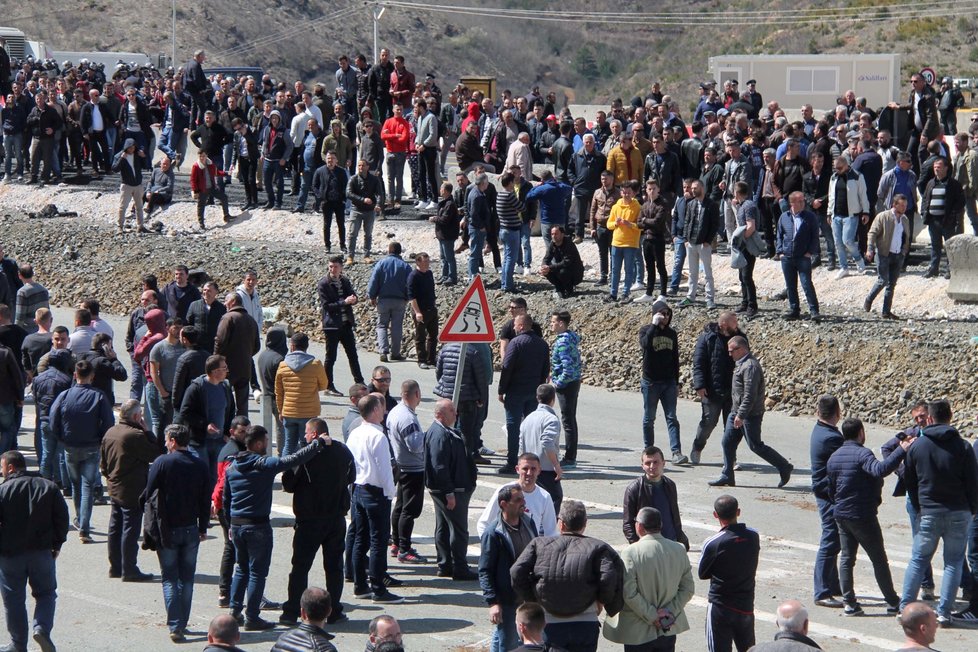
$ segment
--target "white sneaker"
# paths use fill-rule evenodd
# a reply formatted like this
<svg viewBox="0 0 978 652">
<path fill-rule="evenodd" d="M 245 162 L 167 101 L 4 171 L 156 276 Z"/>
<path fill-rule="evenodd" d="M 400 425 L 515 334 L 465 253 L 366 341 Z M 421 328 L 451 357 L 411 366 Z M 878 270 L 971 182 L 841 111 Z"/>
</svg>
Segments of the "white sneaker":
<svg viewBox="0 0 978 652">
<path fill-rule="evenodd" d="M 836 278 L 837 280 L 845 278 L 849 276 L 849 273 L 847 268 L 843 268 L 837 273 Z"/>
<path fill-rule="evenodd" d="M 426 207 L 426 210 L 437 210 L 438 205 L 437 204 L 437 203 L 433 201 L 429 201 Z"/>
<path fill-rule="evenodd" d="M 668 298 L 664 295 L 659 295 L 655 300 L 656 302 L 660 301 L 668 303 Z"/>
<path fill-rule="evenodd" d="M 633 301 L 637 303 L 655 302 L 656 300 L 654 296 L 646 294 L 643 294 Z"/>
<path fill-rule="evenodd" d="M 531 277 L 533 273 L 531 267 L 526 267 L 523 272 L 524 277 Z"/>
<path fill-rule="evenodd" d="M 261 390 L 257 389 L 254 389 L 252 395 L 253 399 L 256 403 L 260 403 L 262 394 Z"/>
<path fill-rule="evenodd" d="M 523 275 L 524 273 L 524 268 L 521 266 L 517 265 L 514 269 L 514 275 Z"/>
<path fill-rule="evenodd" d="M 635 282 L 630 288 L 630 292 L 644 292 L 646 288 L 645 284 L 640 282 Z"/>
</svg>

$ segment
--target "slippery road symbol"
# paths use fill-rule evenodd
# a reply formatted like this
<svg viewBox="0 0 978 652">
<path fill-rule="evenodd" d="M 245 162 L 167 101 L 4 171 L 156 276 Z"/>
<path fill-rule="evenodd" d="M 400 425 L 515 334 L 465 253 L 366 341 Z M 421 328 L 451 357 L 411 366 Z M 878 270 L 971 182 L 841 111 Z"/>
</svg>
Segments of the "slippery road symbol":
<svg viewBox="0 0 978 652">
<path fill-rule="evenodd" d="M 470 301 L 466 306 L 462 314 L 463 327 L 460 332 L 466 333 L 470 332 L 479 333 L 483 330 L 480 317 L 481 313 L 481 307 L 479 301 Z"/>
</svg>

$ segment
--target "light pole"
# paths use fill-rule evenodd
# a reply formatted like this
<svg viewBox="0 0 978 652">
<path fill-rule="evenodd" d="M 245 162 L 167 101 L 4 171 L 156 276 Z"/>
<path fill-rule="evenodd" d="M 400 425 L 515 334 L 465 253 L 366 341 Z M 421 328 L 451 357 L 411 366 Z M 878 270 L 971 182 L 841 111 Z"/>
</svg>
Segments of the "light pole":
<svg viewBox="0 0 978 652">
<path fill-rule="evenodd" d="M 171 30 L 171 65 L 175 67 L 176 65 L 176 0 L 172 0 Z"/>
<path fill-rule="evenodd" d="M 373 61 L 375 62 L 379 59 L 378 44 L 378 28 L 379 20 L 386 10 L 386 7 L 380 6 L 376 6 L 372 7 L 374 39 L 373 37 L 374 44 L 373 51 Z"/>
</svg>

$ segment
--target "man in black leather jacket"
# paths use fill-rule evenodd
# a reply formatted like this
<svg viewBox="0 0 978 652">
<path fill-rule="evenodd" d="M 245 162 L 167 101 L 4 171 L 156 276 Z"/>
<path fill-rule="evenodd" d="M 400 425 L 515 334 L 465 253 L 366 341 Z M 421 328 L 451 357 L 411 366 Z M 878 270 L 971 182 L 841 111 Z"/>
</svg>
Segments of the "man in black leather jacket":
<svg viewBox="0 0 978 652">
<path fill-rule="evenodd" d="M 324 626 L 331 611 L 331 599 L 326 590 L 316 587 L 309 587 L 301 594 L 300 605 L 302 622 L 296 627 L 282 634 L 271 649 L 271 652 L 337 652 L 335 647 L 329 641 L 335 637 L 325 631 Z"/>
</svg>

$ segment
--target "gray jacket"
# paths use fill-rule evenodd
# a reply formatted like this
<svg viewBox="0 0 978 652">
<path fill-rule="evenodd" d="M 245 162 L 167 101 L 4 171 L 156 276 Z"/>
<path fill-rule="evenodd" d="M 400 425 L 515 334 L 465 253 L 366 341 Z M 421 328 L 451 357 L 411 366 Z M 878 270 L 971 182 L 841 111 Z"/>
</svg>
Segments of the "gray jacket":
<svg viewBox="0 0 978 652">
<path fill-rule="evenodd" d="M 735 363 L 732 384 L 732 403 L 735 414 L 741 418 L 761 416 L 765 410 L 765 382 L 762 367 L 752 353 L 749 353 Z"/>
</svg>

